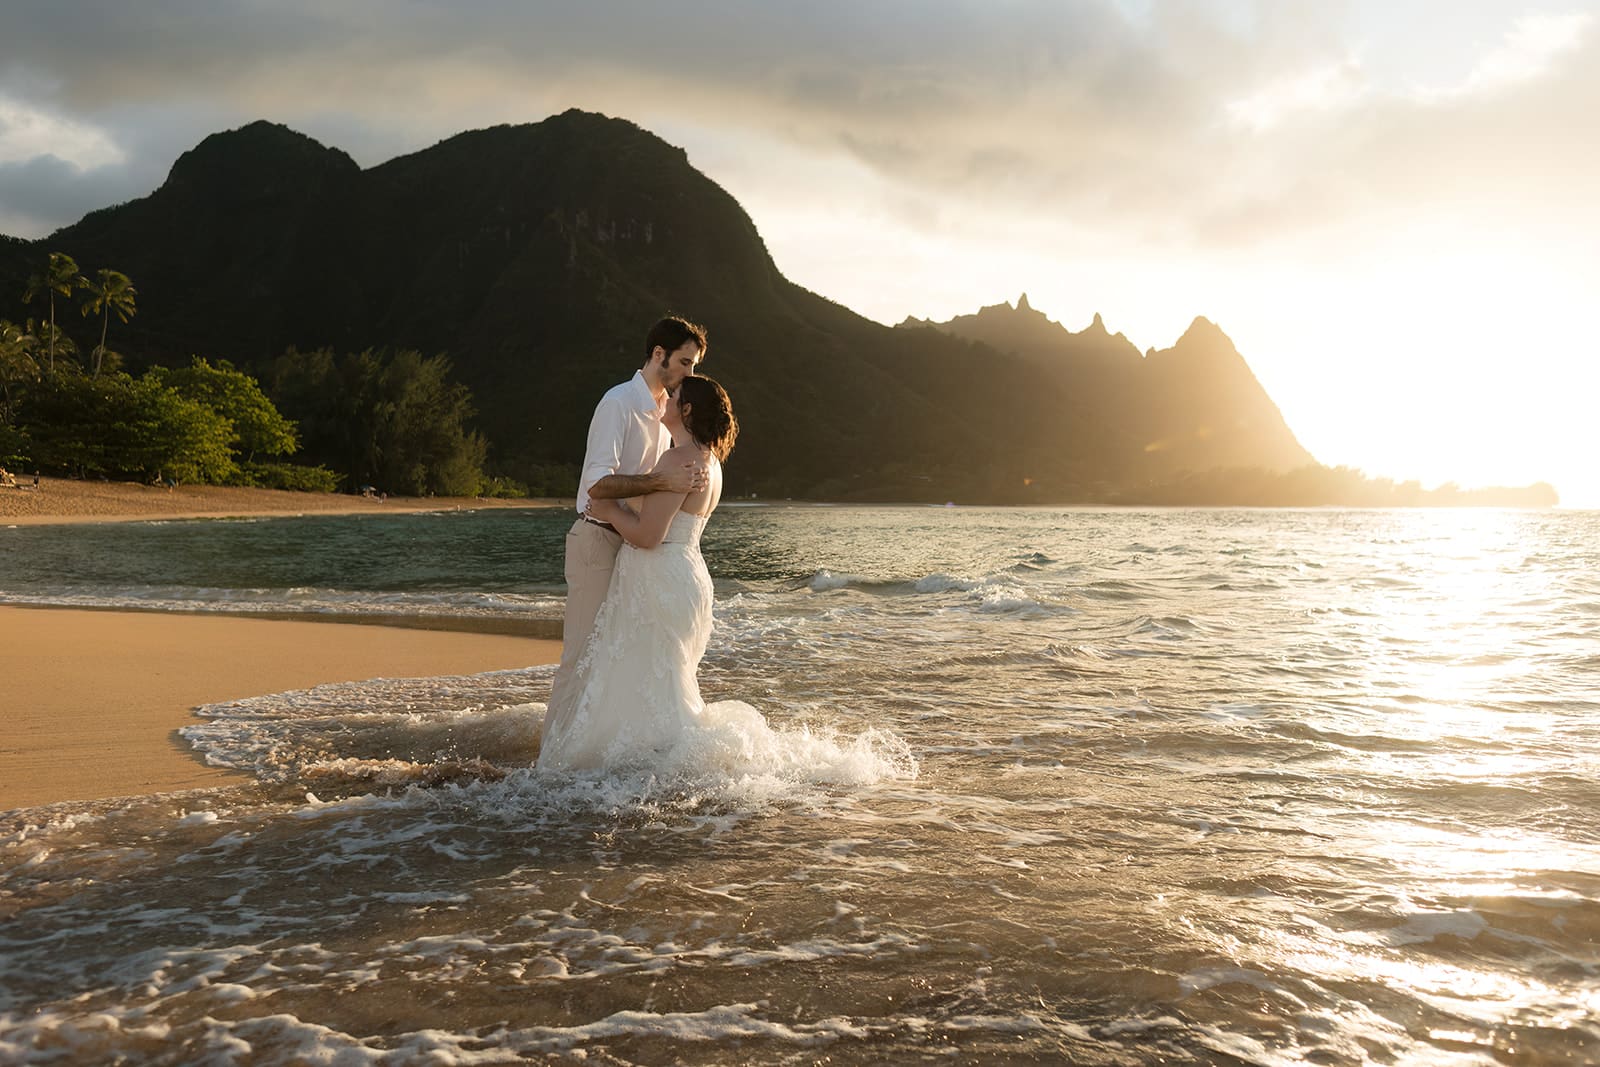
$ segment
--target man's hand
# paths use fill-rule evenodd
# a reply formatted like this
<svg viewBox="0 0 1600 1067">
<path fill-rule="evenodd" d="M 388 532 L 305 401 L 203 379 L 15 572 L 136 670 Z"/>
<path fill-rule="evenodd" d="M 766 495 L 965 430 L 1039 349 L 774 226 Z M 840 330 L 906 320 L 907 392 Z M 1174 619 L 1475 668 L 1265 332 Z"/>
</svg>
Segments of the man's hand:
<svg viewBox="0 0 1600 1067">
<path fill-rule="evenodd" d="M 703 462 L 694 461 L 667 468 L 657 472 L 662 479 L 662 490 L 668 492 L 686 494 L 701 491 L 707 487 L 709 478 L 707 467 Z"/>
</svg>

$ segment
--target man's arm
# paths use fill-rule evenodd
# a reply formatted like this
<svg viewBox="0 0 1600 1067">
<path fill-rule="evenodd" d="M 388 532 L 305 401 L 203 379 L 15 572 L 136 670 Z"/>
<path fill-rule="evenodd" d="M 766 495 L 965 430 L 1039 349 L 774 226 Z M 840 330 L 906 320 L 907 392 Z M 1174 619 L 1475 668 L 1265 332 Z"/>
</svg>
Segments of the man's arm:
<svg viewBox="0 0 1600 1067">
<path fill-rule="evenodd" d="M 580 483 L 589 482 L 593 494 L 593 484 L 603 480 L 616 471 L 620 463 L 620 452 L 625 431 L 626 416 L 621 406 L 609 392 L 597 405 L 589 426 L 583 467 L 580 473 Z"/>
<path fill-rule="evenodd" d="M 635 475 L 607 474 L 589 488 L 590 499 L 628 499 L 656 493 L 669 493 L 683 495 L 705 488 L 708 478 L 706 465 L 698 460 L 679 464 L 672 464 L 647 474 Z"/>
</svg>

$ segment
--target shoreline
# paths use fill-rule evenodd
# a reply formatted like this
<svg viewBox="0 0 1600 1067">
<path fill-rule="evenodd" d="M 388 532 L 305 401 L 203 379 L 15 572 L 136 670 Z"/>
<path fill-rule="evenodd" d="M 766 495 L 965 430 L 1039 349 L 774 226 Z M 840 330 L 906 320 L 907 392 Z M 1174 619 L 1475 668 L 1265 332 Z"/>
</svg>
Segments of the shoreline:
<svg viewBox="0 0 1600 1067">
<path fill-rule="evenodd" d="M 0 486 L 0 527 L 182 520 L 401 514 L 559 508 L 575 509 L 572 498 L 391 497 L 387 501 L 351 495 L 221 486 L 180 486 L 174 489 L 123 482 L 93 482 L 41 477 L 40 489 L 31 489 L 31 477 L 20 487 Z M 817 509 L 855 508 L 1044 510 L 1073 512 L 1142 511 L 1360 511 L 1389 510 L 1420 511 L 1483 510 L 1586 511 L 1598 508 L 1561 503 L 1551 507 L 1459 503 L 1448 505 L 1306 505 L 1073 503 L 1069 504 L 992 504 L 895 501 L 833 501 L 733 498 L 723 501 L 723 509 L 772 508 Z"/>
<path fill-rule="evenodd" d="M 181 486 L 172 489 L 125 482 L 96 482 L 44 477 L 36 490 L 28 478 L 22 486 L 0 487 L 0 526 L 46 525 L 165 520 L 288 517 L 315 515 L 397 514 L 500 509 L 526 509 L 575 506 L 574 502 L 555 498 L 391 497 L 387 500 L 343 494 L 207 485 Z"/>
<path fill-rule="evenodd" d="M 276 621 L 378 627 L 425 631 L 504 636 L 560 642 L 563 637 L 563 622 L 561 618 L 488 616 L 480 617 L 407 613 L 315 612 L 272 609 L 253 611 L 234 611 L 200 608 L 152 607 L 134 605 L 109 605 L 12 602 L 0 599 L 0 610 L 94 612 L 98 613 Z"/>
<path fill-rule="evenodd" d="M 248 773 L 210 766 L 178 736 L 178 729 L 202 721 L 193 713 L 197 706 L 325 684 L 368 679 L 462 675 L 554 663 L 560 656 L 560 639 L 522 634 L 400 625 L 381 619 L 337 620 L 15 605 L 0 605 L 0 674 L 5 678 L 3 705 L 8 729 L 0 739 L 0 812 L 58 803 L 164 793 L 252 781 Z"/>
</svg>

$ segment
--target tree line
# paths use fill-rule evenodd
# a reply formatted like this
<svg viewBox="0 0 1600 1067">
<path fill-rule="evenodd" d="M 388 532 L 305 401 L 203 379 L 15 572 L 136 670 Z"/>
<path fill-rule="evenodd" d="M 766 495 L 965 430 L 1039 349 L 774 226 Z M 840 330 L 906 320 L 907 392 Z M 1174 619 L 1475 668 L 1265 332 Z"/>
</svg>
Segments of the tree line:
<svg viewBox="0 0 1600 1067">
<path fill-rule="evenodd" d="M 225 361 L 193 355 L 186 367 L 152 366 L 137 377 L 123 371 L 123 357 L 108 346 L 112 318 L 126 325 L 138 312 L 137 291 L 128 275 L 105 267 L 86 275 L 70 255 L 54 251 L 27 282 L 22 301 L 42 312 L 19 323 L 0 318 L 0 467 L 85 478 L 236 485 L 320 491 L 375 489 L 405 495 L 524 495 L 526 487 L 484 475 L 486 441 L 469 427 L 475 413 L 468 388 L 452 380 L 449 359 L 409 350 L 352 353 L 287 351 L 259 379 Z M 88 357 L 59 320 L 75 299 L 81 316 L 99 328 Z"/>
</svg>

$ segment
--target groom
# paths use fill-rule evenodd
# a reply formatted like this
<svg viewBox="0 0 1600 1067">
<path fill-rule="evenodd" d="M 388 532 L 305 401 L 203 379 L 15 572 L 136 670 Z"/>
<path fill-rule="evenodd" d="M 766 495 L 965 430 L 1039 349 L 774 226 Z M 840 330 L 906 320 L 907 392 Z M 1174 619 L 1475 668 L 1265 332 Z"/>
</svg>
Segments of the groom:
<svg viewBox="0 0 1600 1067">
<path fill-rule="evenodd" d="M 673 315 L 659 320 L 646 335 L 644 365 L 629 380 L 605 392 L 592 417 L 577 496 L 578 518 L 566 537 L 565 570 L 567 589 L 561 661 L 552 684 L 549 715 L 577 697 L 572 689 L 576 668 L 586 648 L 597 614 L 605 599 L 622 538 L 611 526 L 586 515 L 590 499 L 627 499 L 663 491 L 677 493 L 693 492 L 705 487 L 708 475 L 704 463 L 688 463 L 671 470 L 654 471 L 659 456 L 673 444 L 660 422 L 669 394 L 695 370 L 706 350 L 705 328 Z"/>
</svg>

